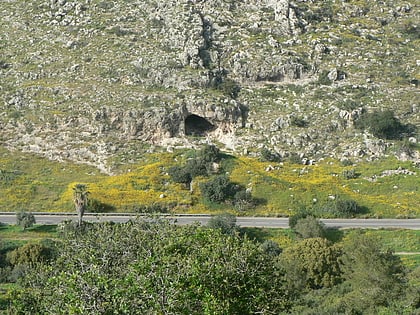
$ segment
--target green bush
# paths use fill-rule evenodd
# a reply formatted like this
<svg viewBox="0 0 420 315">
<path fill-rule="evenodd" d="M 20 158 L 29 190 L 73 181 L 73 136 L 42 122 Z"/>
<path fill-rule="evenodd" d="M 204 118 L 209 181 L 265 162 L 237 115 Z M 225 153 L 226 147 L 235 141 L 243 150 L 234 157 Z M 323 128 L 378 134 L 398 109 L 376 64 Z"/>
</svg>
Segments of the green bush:
<svg viewBox="0 0 420 315">
<path fill-rule="evenodd" d="M 358 176 L 358 175 L 355 170 L 356 169 L 352 169 L 348 170 L 343 170 L 342 173 L 342 177 L 347 180 L 357 178 Z"/>
<path fill-rule="evenodd" d="M 96 213 L 100 213 L 113 212 L 117 209 L 115 207 L 109 204 L 104 203 L 96 199 L 90 199 L 88 200 L 87 211 L 89 212 Z"/>
<path fill-rule="evenodd" d="M 260 153 L 261 155 L 261 159 L 262 161 L 273 162 L 280 162 L 281 160 L 281 159 L 280 155 L 266 148 L 263 148 Z"/>
<path fill-rule="evenodd" d="M 302 128 L 307 126 L 308 124 L 303 118 L 299 117 L 292 116 L 291 119 L 291 125 L 293 126 L 300 127 Z"/>
<path fill-rule="evenodd" d="M 16 213 L 16 219 L 17 225 L 21 226 L 24 230 L 27 228 L 32 227 L 36 222 L 35 218 L 33 214 L 29 212 L 22 211 Z"/>
<path fill-rule="evenodd" d="M 174 166 L 169 169 L 168 172 L 173 181 L 177 183 L 188 184 L 192 181 L 192 175 L 190 171 L 187 167 Z"/>
<path fill-rule="evenodd" d="M 242 211 L 248 210 L 254 208 L 256 204 L 255 200 L 254 199 L 251 194 L 244 189 L 240 189 L 234 194 L 233 201 L 234 205 L 237 210 Z"/>
<path fill-rule="evenodd" d="M 281 254 L 282 250 L 276 242 L 272 240 L 266 240 L 261 244 L 260 248 L 264 253 L 270 256 L 277 256 Z"/>
<path fill-rule="evenodd" d="M 208 227 L 214 229 L 220 229 L 223 234 L 233 234 L 238 231 L 238 227 L 236 224 L 236 218 L 233 214 L 225 213 L 224 214 L 216 215 L 211 217 L 207 224 Z"/>
<path fill-rule="evenodd" d="M 370 131 L 375 137 L 383 139 L 395 140 L 400 139 L 404 136 L 413 132 L 409 127 L 404 125 L 395 117 L 393 112 L 389 110 L 381 111 L 377 111 L 370 113 L 366 113 L 362 114 L 360 118 L 355 122 L 355 126 L 360 129 Z"/>
<path fill-rule="evenodd" d="M 344 199 L 338 198 L 328 202 L 321 207 L 321 212 L 325 212 L 331 214 L 336 217 L 343 217 L 347 218 L 356 216 L 358 214 L 366 213 L 366 209 L 360 206 L 356 201 L 349 199 Z"/>
<path fill-rule="evenodd" d="M 308 238 L 325 237 L 325 225 L 319 220 L 312 216 L 306 216 L 308 217 L 298 219 L 293 229 L 296 234 L 301 238 L 304 239 Z"/>
<path fill-rule="evenodd" d="M 220 203 L 224 201 L 233 196 L 234 190 L 233 184 L 231 183 L 226 175 L 221 175 L 216 177 L 200 185 L 201 192 L 205 198 L 212 202 Z"/>
</svg>

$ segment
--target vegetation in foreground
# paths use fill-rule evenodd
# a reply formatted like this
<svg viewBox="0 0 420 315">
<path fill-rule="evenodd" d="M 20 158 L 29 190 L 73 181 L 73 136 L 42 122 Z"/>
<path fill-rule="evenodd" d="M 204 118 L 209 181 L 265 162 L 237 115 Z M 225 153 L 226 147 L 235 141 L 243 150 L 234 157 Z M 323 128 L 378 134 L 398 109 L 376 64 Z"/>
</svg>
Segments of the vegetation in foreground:
<svg viewBox="0 0 420 315">
<path fill-rule="evenodd" d="M 109 176 L 98 173 L 96 169 L 83 165 L 53 162 L 30 155 L 17 155 L 1 149 L 0 164 L 0 206 L 3 211 L 74 211 L 74 188 L 79 184 L 88 189 L 90 201 L 86 212 L 134 212 L 219 213 L 228 211 L 235 214 L 250 215 L 287 216 L 306 210 L 316 217 L 392 217 L 403 218 L 420 217 L 420 197 L 418 189 L 418 167 L 411 162 L 402 162 L 390 157 L 373 161 L 327 160 L 315 161 L 315 165 L 303 165 L 292 159 L 267 161 L 267 150 L 263 150 L 260 158 L 237 157 L 223 153 L 213 146 L 205 146 L 198 150 L 182 150 L 171 153 L 149 154 L 136 163 L 122 167 L 115 175 Z"/>
<path fill-rule="evenodd" d="M 58 229 L 58 234 L 49 226 L 36 226 L 24 230 L 20 227 L 4 226 L 1 231 L 2 242 L 8 238 L 35 238 L 28 242 L 16 244 L 15 249 L 2 250 L 2 274 L 15 277 L 16 285 L 2 284 L 2 290 L 7 293 L 2 300 L 2 308 L 13 314 L 33 313 L 76 314 L 137 314 L 170 312 L 180 314 L 304 314 L 412 314 L 420 309 L 418 285 L 420 265 L 407 267 L 398 255 L 393 254 L 392 247 L 400 251 L 418 251 L 419 231 L 366 230 L 329 230 L 320 225 L 322 236 L 310 235 L 320 223 L 307 218 L 299 219 L 294 230 L 238 229 L 233 215 L 215 216 L 206 227 L 196 225 L 176 226 L 158 218 L 132 221 L 126 224 L 101 223 L 91 224 L 64 223 Z M 55 240 L 45 241 L 46 234 Z"/>
</svg>

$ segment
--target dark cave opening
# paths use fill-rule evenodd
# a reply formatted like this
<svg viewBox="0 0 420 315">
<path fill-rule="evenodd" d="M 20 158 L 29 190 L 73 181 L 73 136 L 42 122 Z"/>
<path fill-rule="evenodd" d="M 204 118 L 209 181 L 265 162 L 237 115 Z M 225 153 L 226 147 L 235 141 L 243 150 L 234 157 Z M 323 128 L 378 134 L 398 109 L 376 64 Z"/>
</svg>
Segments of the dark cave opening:
<svg viewBox="0 0 420 315">
<path fill-rule="evenodd" d="M 185 120 L 185 135 L 190 136 L 204 136 L 206 133 L 211 131 L 215 129 L 215 126 L 209 122 L 209 121 L 204 118 L 194 114 L 190 114 L 192 115 L 187 116 Z"/>
</svg>

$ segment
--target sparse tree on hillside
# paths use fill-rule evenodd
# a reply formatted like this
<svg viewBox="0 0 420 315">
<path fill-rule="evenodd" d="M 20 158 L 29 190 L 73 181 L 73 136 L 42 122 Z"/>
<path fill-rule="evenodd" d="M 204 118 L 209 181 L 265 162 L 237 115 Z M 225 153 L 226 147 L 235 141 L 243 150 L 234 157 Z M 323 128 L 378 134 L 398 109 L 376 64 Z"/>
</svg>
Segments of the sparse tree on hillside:
<svg viewBox="0 0 420 315">
<path fill-rule="evenodd" d="M 86 184 L 76 184 L 74 188 L 73 189 L 73 199 L 78 217 L 78 223 L 79 227 L 82 223 L 82 220 L 83 216 L 88 204 L 88 198 L 89 192 Z"/>
</svg>

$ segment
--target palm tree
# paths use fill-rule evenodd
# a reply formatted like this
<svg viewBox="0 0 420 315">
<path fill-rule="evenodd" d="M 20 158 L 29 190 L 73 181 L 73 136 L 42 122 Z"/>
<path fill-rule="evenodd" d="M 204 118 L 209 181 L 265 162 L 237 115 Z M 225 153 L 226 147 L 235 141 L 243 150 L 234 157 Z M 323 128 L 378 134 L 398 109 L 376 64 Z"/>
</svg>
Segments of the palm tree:
<svg viewBox="0 0 420 315">
<path fill-rule="evenodd" d="M 86 184 L 76 184 L 73 188 L 73 199 L 78 217 L 78 225 L 80 226 L 82 223 L 82 218 L 87 207 L 88 203 L 88 198 L 89 192 Z"/>
</svg>

